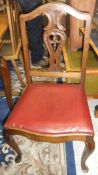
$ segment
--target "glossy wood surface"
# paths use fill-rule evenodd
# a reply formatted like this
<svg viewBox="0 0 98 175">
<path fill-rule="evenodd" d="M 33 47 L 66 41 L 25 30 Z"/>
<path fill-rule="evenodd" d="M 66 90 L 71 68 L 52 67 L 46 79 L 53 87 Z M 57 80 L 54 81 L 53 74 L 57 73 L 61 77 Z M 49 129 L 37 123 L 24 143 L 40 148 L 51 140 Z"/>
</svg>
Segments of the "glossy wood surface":
<svg viewBox="0 0 98 175">
<path fill-rule="evenodd" d="M 5 92 L 5 95 L 9 106 L 11 109 L 13 105 L 12 94 L 11 81 L 11 77 L 7 63 L 1 56 L 0 59 L 0 73 L 2 80 Z"/>
</svg>

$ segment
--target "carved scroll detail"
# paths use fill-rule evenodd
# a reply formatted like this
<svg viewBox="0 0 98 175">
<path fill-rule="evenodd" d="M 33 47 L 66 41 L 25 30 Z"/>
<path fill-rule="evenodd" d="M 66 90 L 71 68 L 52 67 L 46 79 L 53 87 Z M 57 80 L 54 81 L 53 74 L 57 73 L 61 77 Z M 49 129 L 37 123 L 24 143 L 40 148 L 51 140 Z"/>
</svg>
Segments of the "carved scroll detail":
<svg viewBox="0 0 98 175">
<path fill-rule="evenodd" d="M 64 13 L 64 15 L 62 12 L 56 11 L 55 12 L 51 11 L 51 12 L 48 11 L 44 13 L 43 16 L 46 16 L 48 21 L 48 23 L 46 27 L 45 26 L 45 30 L 48 30 L 52 28 L 53 27 L 58 28 L 60 30 L 65 31 L 66 30 L 65 27 L 63 27 L 61 20 L 62 20 L 62 16 L 67 14 Z"/>
<path fill-rule="evenodd" d="M 47 20 L 47 26 L 45 26 L 44 31 L 45 29 L 44 36 L 44 41 L 46 45 L 46 47 L 49 53 L 49 61 L 50 65 L 49 69 L 52 70 L 56 70 L 60 69 L 60 57 L 62 50 L 62 48 L 65 42 L 66 36 L 65 32 L 66 28 L 64 28 L 61 22 L 61 20 L 63 15 L 62 11 L 61 13 L 59 12 L 58 11 L 52 12 L 53 11 L 49 12 L 49 11 L 43 14 L 46 16 Z M 59 13 L 59 15 L 57 14 Z"/>
</svg>

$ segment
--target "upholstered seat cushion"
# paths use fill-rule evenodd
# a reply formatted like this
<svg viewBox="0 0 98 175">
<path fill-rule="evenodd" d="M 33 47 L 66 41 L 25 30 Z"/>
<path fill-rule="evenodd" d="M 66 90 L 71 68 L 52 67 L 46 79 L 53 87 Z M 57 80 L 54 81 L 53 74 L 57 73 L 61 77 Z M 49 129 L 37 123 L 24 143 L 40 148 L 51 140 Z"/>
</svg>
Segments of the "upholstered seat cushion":
<svg viewBox="0 0 98 175">
<path fill-rule="evenodd" d="M 74 85 L 68 84 L 70 85 L 62 84 L 30 84 L 26 89 L 24 93 L 20 98 L 6 121 L 4 125 L 5 128 L 9 128 L 21 130 L 25 130 L 29 132 L 34 132 L 48 134 L 59 134 L 59 135 L 71 133 L 93 134 L 93 129 L 91 121 L 87 103 L 86 97 L 82 88 L 80 85 Z"/>
</svg>

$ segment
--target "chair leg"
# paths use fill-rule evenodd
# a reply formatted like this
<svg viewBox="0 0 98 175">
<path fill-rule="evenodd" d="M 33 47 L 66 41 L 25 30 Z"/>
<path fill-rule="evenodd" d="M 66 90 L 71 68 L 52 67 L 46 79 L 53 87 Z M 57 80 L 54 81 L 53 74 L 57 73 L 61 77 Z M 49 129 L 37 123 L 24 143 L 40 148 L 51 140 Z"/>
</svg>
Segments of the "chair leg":
<svg viewBox="0 0 98 175">
<path fill-rule="evenodd" d="M 93 137 L 87 137 L 87 139 L 85 143 L 85 147 L 82 155 L 81 162 L 81 167 L 83 171 L 83 172 L 87 173 L 89 169 L 88 168 L 86 164 L 86 161 L 87 159 L 91 154 L 94 150 L 95 146 L 95 143 Z"/>
<path fill-rule="evenodd" d="M 8 66 L 5 60 L 1 57 L 0 60 L 0 71 L 2 78 L 4 87 L 5 93 L 9 107 L 12 108 L 13 104 L 12 96 L 11 81 L 10 73 L 8 67 Z"/>
<path fill-rule="evenodd" d="M 13 135 L 9 134 L 8 131 L 4 130 L 4 133 L 3 133 L 5 141 L 10 147 L 16 151 L 17 155 L 15 159 L 15 162 L 18 163 L 21 161 L 21 154 L 22 154 L 17 144 L 13 138 Z"/>
</svg>

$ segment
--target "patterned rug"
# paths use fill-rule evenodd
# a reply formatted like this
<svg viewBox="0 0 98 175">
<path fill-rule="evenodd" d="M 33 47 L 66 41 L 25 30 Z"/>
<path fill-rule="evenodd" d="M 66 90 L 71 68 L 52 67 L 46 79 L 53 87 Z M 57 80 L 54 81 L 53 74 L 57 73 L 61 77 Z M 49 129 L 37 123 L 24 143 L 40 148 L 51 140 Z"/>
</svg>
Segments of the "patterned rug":
<svg viewBox="0 0 98 175">
<path fill-rule="evenodd" d="M 2 153 L 4 160 L 2 159 L 0 171 L 0 175 L 22 175 L 66 175 L 66 171 L 65 164 L 66 166 L 65 157 L 65 151 L 64 144 L 57 145 L 46 143 L 33 142 L 29 140 L 24 137 L 15 136 L 15 140 L 16 140 L 23 154 L 22 153 L 22 158 L 21 162 L 16 164 L 14 160 L 15 156 L 15 155 L 11 150 L 7 144 L 4 144 L 2 148 Z M 6 165 L 5 162 L 2 161 L 6 161 Z M 8 165 L 7 163 L 8 161 Z"/>
</svg>

